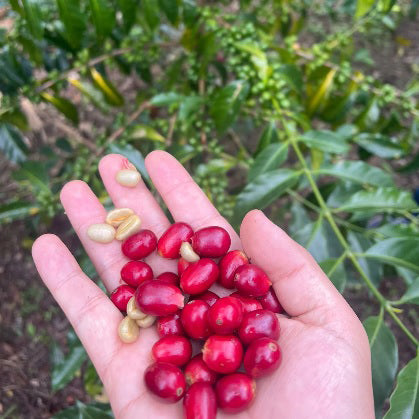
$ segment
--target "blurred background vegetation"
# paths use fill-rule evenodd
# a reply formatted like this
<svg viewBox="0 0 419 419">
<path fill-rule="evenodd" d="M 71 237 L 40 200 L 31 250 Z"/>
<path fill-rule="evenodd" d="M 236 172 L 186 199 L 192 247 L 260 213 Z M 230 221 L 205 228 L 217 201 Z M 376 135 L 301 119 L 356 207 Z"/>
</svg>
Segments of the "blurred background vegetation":
<svg viewBox="0 0 419 419">
<path fill-rule="evenodd" d="M 97 173 L 97 162 L 106 152 L 122 153 L 135 164 L 151 187 L 142 157 L 154 149 L 164 149 L 179 158 L 220 211 L 237 227 L 246 211 L 259 207 L 310 251 L 363 321 L 371 342 L 375 406 L 377 418 L 409 418 L 419 413 L 417 400 L 419 369 L 417 352 L 419 287 L 418 164 L 419 25 L 416 17 L 419 0 L 248 0 L 236 1 L 152 0 L 0 0 L 0 252 L 1 256 L 0 363 L 0 417 L 55 418 L 112 417 L 103 388 L 90 361 L 61 312 L 38 279 L 29 254 L 34 237 L 49 230 L 62 236 L 89 275 L 96 276 L 60 207 L 59 192 L 65 181 L 78 178 L 87 181 L 106 206 L 112 207 Z"/>
</svg>

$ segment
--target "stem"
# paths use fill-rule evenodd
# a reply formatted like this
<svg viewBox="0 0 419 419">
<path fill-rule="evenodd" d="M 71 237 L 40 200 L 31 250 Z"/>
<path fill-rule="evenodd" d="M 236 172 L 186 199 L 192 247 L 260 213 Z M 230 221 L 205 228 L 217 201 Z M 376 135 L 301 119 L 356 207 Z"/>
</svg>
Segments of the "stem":
<svg viewBox="0 0 419 419">
<path fill-rule="evenodd" d="M 324 216 L 328 221 L 337 238 L 344 249 L 347 257 L 349 258 L 354 266 L 369 289 L 379 302 L 382 307 L 386 310 L 411 341 L 417 346 L 418 345 L 418 341 L 402 322 L 394 312 L 391 306 L 388 302 L 371 281 L 364 271 L 336 223 L 320 192 L 309 168 L 299 147 L 294 133 L 290 132 L 286 121 L 283 121 L 283 126 L 287 134 L 299 161 L 321 209 Z"/>
<path fill-rule="evenodd" d="M 345 260 L 347 256 L 347 252 L 345 250 L 341 255 L 335 262 L 328 272 L 327 271 L 327 276 L 330 277 L 344 260 Z"/>
</svg>

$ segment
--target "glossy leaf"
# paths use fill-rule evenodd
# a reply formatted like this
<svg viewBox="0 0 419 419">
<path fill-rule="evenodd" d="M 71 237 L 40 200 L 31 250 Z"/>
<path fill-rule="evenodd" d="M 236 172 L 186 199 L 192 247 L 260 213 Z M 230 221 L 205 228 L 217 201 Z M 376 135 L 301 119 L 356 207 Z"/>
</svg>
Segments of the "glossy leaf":
<svg viewBox="0 0 419 419">
<path fill-rule="evenodd" d="M 251 182 L 247 184 L 241 193 L 237 197 L 234 218 L 236 222 L 241 221 L 242 217 L 249 211 L 256 208 L 260 209 L 264 209 L 276 199 L 284 193 L 286 189 L 293 186 L 297 181 L 301 173 L 299 172 L 288 169 L 280 169 L 261 174 Z"/>
<path fill-rule="evenodd" d="M 279 142 L 279 138 L 277 129 L 275 121 L 270 121 L 266 126 L 262 133 L 257 146 L 255 153 L 256 156 L 258 154 L 263 150 L 270 144 L 274 143 Z"/>
<path fill-rule="evenodd" d="M 48 93 L 44 92 L 45 93 L 41 93 L 41 97 L 46 101 L 50 103 L 58 110 L 62 113 L 75 124 L 78 124 L 79 119 L 78 116 L 78 112 L 76 106 L 67 99 L 59 96 L 54 96 Z"/>
<path fill-rule="evenodd" d="M 70 407 L 59 412 L 52 417 L 54 419 L 113 419 L 114 417 L 111 408 L 109 404 L 95 403 L 85 404 L 77 400 L 75 406 Z"/>
<path fill-rule="evenodd" d="M 142 0 L 141 2 L 141 6 L 147 25 L 151 28 L 149 29 L 153 30 L 159 25 L 160 21 L 158 3 L 156 0 Z"/>
<path fill-rule="evenodd" d="M 372 190 L 362 190 L 353 194 L 338 210 L 351 212 L 352 211 L 376 210 L 381 212 L 385 210 L 406 210 L 415 208 L 416 206 L 409 192 L 391 187 L 382 187 Z"/>
<path fill-rule="evenodd" d="M 367 318 L 363 324 L 368 335 L 371 351 L 372 371 L 372 375 L 374 398 L 376 417 L 380 419 L 384 402 L 390 393 L 393 385 L 397 370 L 398 362 L 398 348 L 393 334 L 383 321 L 381 317 L 372 316 Z"/>
<path fill-rule="evenodd" d="M 368 184 L 378 186 L 392 186 L 394 183 L 391 175 L 379 168 L 368 164 L 362 161 L 340 161 L 330 165 L 321 167 L 316 173 L 324 174 L 363 184 Z"/>
<path fill-rule="evenodd" d="M 415 238 L 419 237 L 419 229 L 413 225 L 415 224 L 409 223 L 411 224 L 385 224 L 375 229 L 376 232 L 382 234 L 388 238 L 397 237 L 403 237 L 405 238 L 410 237 Z"/>
<path fill-rule="evenodd" d="M 179 11 L 178 4 L 177 0 L 158 0 L 158 2 L 160 6 L 160 8 L 164 13 L 169 21 L 174 25 L 177 24 Z"/>
<path fill-rule="evenodd" d="M 312 130 L 305 133 L 299 137 L 299 140 L 307 146 L 311 148 L 315 148 L 328 153 L 337 154 L 346 153 L 349 149 L 349 145 L 345 142 L 344 138 L 335 133 L 331 131 L 325 130 Z"/>
<path fill-rule="evenodd" d="M 151 104 L 157 106 L 166 106 L 176 104 L 180 104 L 184 99 L 184 95 L 179 94 L 175 92 L 165 92 L 167 93 L 162 93 L 157 95 L 153 97 L 150 101 Z"/>
<path fill-rule="evenodd" d="M 100 74 L 95 68 L 91 68 L 90 70 L 93 81 L 96 86 L 102 91 L 107 102 L 112 105 L 117 106 L 121 106 L 124 104 L 124 100 L 122 96 L 111 82 Z"/>
<path fill-rule="evenodd" d="M 132 127 L 130 134 L 131 139 L 148 139 L 154 141 L 161 142 L 165 142 L 165 138 L 158 132 L 153 128 L 147 125 L 143 124 L 137 124 Z"/>
<path fill-rule="evenodd" d="M 0 150 L 10 162 L 15 163 L 23 162 L 26 158 L 26 154 L 28 150 L 24 142 L 23 138 L 18 130 L 11 125 L 3 122 L 0 126 Z"/>
<path fill-rule="evenodd" d="M 419 278 L 418 276 L 408 287 L 408 288 L 400 300 L 401 303 L 406 303 L 415 304 L 419 305 Z"/>
<path fill-rule="evenodd" d="M 385 415 L 383 419 L 410 419 L 419 417 L 419 355 L 416 355 L 416 357 L 409 361 L 409 363 L 399 372 L 397 380 L 397 385 L 390 398 L 390 408 Z"/>
<path fill-rule="evenodd" d="M 251 181 L 261 174 L 279 168 L 282 163 L 287 159 L 288 153 L 288 143 L 278 143 L 274 144 L 271 144 L 268 146 L 260 153 L 251 166 L 248 175 L 248 181 Z"/>
<path fill-rule="evenodd" d="M 404 154 L 404 151 L 400 144 L 393 141 L 388 137 L 383 136 L 379 134 L 371 134 L 365 133 L 357 136 L 353 139 L 357 144 L 366 150 L 373 154 L 383 158 L 398 158 Z"/>
<path fill-rule="evenodd" d="M 86 81 L 82 81 L 74 78 L 69 78 L 68 80 L 70 84 L 77 88 L 84 96 L 90 100 L 93 104 L 104 112 L 107 112 L 109 108 L 104 100 L 104 96 L 101 91 L 96 88 L 90 83 Z"/>
<path fill-rule="evenodd" d="M 67 41 L 73 49 L 79 49 L 82 44 L 83 40 L 83 36 L 86 28 L 86 16 L 84 15 L 80 6 L 80 0 L 57 0 L 58 8 L 59 12 L 60 20 L 63 24 L 65 29 L 64 35 Z"/>
<path fill-rule="evenodd" d="M 138 1 L 136 0 L 118 0 L 118 5 L 120 10 L 122 14 L 123 21 L 123 25 L 126 31 L 128 31 L 132 26 L 135 22 L 136 18 L 136 13 L 138 5 Z"/>
<path fill-rule="evenodd" d="M 377 0 L 357 0 L 356 10 L 355 15 L 356 18 L 359 18 L 363 16 L 370 11 L 376 1 Z"/>
<path fill-rule="evenodd" d="M 96 33 L 99 38 L 103 38 L 110 34 L 115 24 L 115 20 L 114 5 L 111 5 L 108 0 L 89 0 L 90 7 L 92 19 L 96 32 Z"/>
<path fill-rule="evenodd" d="M 391 238 L 379 242 L 372 246 L 364 253 L 365 257 L 376 259 L 391 265 L 407 268 L 413 271 L 419 272 L 419 261 L 418 256 L 419 242 L 419 238 Z"/>
<path fill-rule="evenodd" d="M 13 172 L 13 178 L 18 181 L 30 183 L 29 184 L 31 187 L 37 190 L 41 190 L 48 194 L 50 194 L 49 180 L 48 173 L 46 166 L 42 162 L 36 161 L 26 161 L 21 164 L 19 169 Z"/>
<path fill-rule="evenodd" d="M 43 19 L 41 9 L 39 3 L 39 1 L 35 0 L 22 0 L 22 4 L 25 16 L 28 26 L 31 35 L 38 39 L 42 37 L 43 32 L 43 28 L 42 23 Z"/>
<path fill-rule="evenodd" d="M 141 174 L 143 178 L 149 182 L 151 182 L 150 178 L 146 169 L 143 156 L 140 151 L 135 148 L 129 144 L 124 145 L 120 145 L 116 143 L 111 143 L 109 147 L 109 152 L 113 153 L 117 153 L 122 155 L 126 157 L 137 169 Z"/>
<path fill-rule="evenodd" d="M 8 203 L 0 205 L 0 224 L 3 222 L 7 223 L 15 220 L 20 219 L 37 214 L 39 211 L 39 207 L 27 202 L 16 201 Z"/>
<path fill-rule="evenodd" d="M 249 89 L 248 83 L 241 81 L 235 81 L 218 90 L 215 94 L 210 102 L 210 114 L 213 119 L 218 131 L 222 132 L 232 125 L 237 117 L 241 106 L 247 96 Z"/>
<path fill-rule="evenodd" d="M 328 96 L 332 87 L 333 83 L 337 70 L 335 69 L 330 69 L 323 80 L 315 94 L 310 98 L 308 105 L 308 114 L 312 114 L 324 103 Z"/>
</svg>

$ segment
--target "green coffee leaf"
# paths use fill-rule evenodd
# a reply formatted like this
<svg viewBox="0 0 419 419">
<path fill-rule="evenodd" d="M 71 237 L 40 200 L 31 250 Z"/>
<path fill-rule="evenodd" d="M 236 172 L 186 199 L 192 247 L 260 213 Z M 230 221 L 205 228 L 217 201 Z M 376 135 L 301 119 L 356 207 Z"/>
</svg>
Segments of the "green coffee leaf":
<svg viewBox="0 0 419 419">
<path fill-rule="evenodd" d="M 165 143 L 165 138 L 158 132 L 153 128 L 147 125 L 143 124 L 137 124 L 133 126 L 132 127 L 130 131 L 130 138 L 135 139 L 133 140 L 140 139 L 148 139 L 154 141 L 161 142 Z"/>
<path fill-rule="evenodd" d="M 383 158 L 398 158 L 402 156 L 405 152 L 401 145 L 392 140 L 388 137 L 378 134 L 374 134 L 364 133 L 355 137 L 353 141 L 366 150 L 373 154 Z"/>
<path fill-rule="evenodd" d="M 379 260 L 384 263 L 409 269 L 416 272 L 419 272 L 419 261 L 418 256 L 419 242 L 419 238 L 390 238 L 377 243 L 368 249 L 363 255 L 365 257 Z"/>
<path fill-rule="evenodd" d="M 141 2 L 141 6 L 147 25 L 151 28 L 149 29 L 153 30 L 159 25 L 160 21 L 158 3 L 156 0 L 142 0 Z"/>
<path fill-rule="evenodd" d="M 13 173 L 13 178 L 18 181 L 27 183 L 36 190 L 43 191 L 48 194 L 51 193 L 49 185 L 49 177 L 46 165 L 38 161 L 26 161 L 21 164 L 20 168 Z"/>
<path fill-rule="evenodd" d="M 367 318 L 363 324 L 368 336 L 371 350 L 373 391 L 374 393 L 374 401 L 376 416 L 378 419 L 382 416 L 381 412 L 383 407 L 384 402 L 390 393 L 393 385 L 397 370 L 398 362 L 398 350 L 396 341 L 393 334 L 380 317 L 373 316 Z"/>
<path fill-rule="evenodd" d="M 415 304 L 419 305 L 419 278 L 418 276 L 408 287 L 408 288 L 405 293 L 400 300 L 400 303 L 406 303 Z"/>
<path fill-rule="evenodd" d="M 258 73 L 259 77 L 262 81 L 266 81 L 269 73 L 269 67 L 268 60 L 266 55 L 256 44 L 249 42 L 238 42 L 234 45 L 242 51 L 248 52 L 250 54 L 250 58 Z"/>
<path fill-rule="evenodd" d="M 354 211 L 377 210 L 375 211 L 394 210 L 407 210 L 415 208 L 416 205 L 412 198 L 410 193 L 393 187 L 382 187 L 372 190 L 362 190 L 355 193 L 351 196 L 348 199 L 343 205 L 338 208 L 338 211 L 346 211 L 350 212 Z"/>
<path fill-rule="evenodd" d="M 111 33 L 113 28 L 115 24 L 115 19 L 114 6 L 110 4 L 108 0 L 89 0 L 90 7 L 92 20 L 98 37 L 103 38 L 107 36 Z"/>
<path fill-rule="evenodd" d="M 151 98 L 150 102 L 152 105 L 159 106 L 166 106 L 170 105 L 179 104 L 184 100 L 184 95 L 179 94 L 175 92 L 168 92 L 164 93 L 158 94 L 157 95 Z"/>
<path fill-rule="evenodd" d="M 66 40 L 70 45 L 74 49 L 78 49 L 81 47 L 84 37 L 83 37 L 86 27 L 86 17 L 82 10 L 80 6 L 80 0 L 57 0 L 59 14 L 60 20 L 63 24 L 65 29 L 64 36 Z"/>
<path fill-rule="evenodd" d="M 54 96 L 44 92 L 40 95 L 44 100 L 50 103 L 58 110 L 62 113 L 75 124 L 78 124 L 79 119 L 78 116 L 78 112 L 76 106 L 71 102 L 67 99 L 59 96 Z"/>
<path fill-rule="evenodd" d="M 308 224 L 312 222 L 307 212 L 302 205 L 298 202 L 294 200 L 292 202 L 290 210 L 292 218 L 289 224 L 289 234 L 295 239 L 296 235 Z"/>
<path fill-rule="evenodd" d="M 234 220 L 238 223 L 247 212 L 256 208 L 261 209 L 265 208 L 285 192 L 286 189 L 293 186 L 297 181 L 301 173 L 299 172 L 288 169 L 279 169 L 269 172 L 263 173 L 246 185 L 242 192 L 237 197 Z"/>
<path fill-rule="evenodd" d="M 363 16 L 370 11 L 376 1 L 377 0 L 357 0 L 357 3 L 355 15 L 356 18 L 359 18 Z"/>
<path fill-rule="evenodd" d="M 124 29 L 128 32 L 129 30 L 135 22 L 136 18 L 136 13 L 138 5 L 138 1 L 136 0 L 118 0 L 118 5 L 120 10 L 122 14 L 123 21 L 123 25 Z"/>
<path fill-rule="evenodd" d="M 275 143 L 268 146 L 260 153 L 251 166 L 248 175 L 248 180 L 251 181 L 261 174 L 276 169 L 287 159 L 288 153 L 288 143 Z"/>
<path fill-rule="evenodd" d="M 11 125 L 7 123 L 2 123 L 0 126 L 0 150 L 10 162 L 15 163 L 23 162 L 26 158 L 26 154 L 28 150 L 20 133 L 16 128 Z"/>
<path fill-rule="evenodd" d="M 258 142 L 258 145 L 254 154 L 257 155 L 263 150 L 270 144 L 274 143 L 279 142 L 279 138 L 275 121 L 270 121 L 263 131 L 260 138 Z"/>
<path fill-rule="evenodd" d="M 52 417 L 54 419 L 112 419 L 114 418 L 111 408 L 109 404 L 95 403 L 85 404 L 77 400 L 75 406 L 65 409 L 59 412 Z"/>
<path fill-rule="evenodd" d="M 201 106 L 204 102 L 204 99 L 200 96 L 187 96 L 182 99 L 180 103 L 179 111 L 178 115 L 179 121 L 185 121 L 198 110 L 199 110 Z"/>
<path fill-rule="evenodd" d="M 394 237 L 402 237 L 406 238 L 408 237 L 417 238 L 419 234 L 419 228 L 415 227 L 413 223 L 407 224 L 389 224 L 387 223 L 378 228 L 374 229 L 375 232 L 380 233 L 389 238 Z"/>
<path fill-rule="evenodd" d="M 176 25 L 178 20 L 178 16 L 179 12 L 178 3 L 176 0 L 158 0 L 158 1 L 160 8 L 164 13 L 169 21 L 174 25 Z"/>
<path fill-rule="evenodd" d="M 338 262 L 338 259 L 328 259 L 323 261 L 319 263 L 319 265 L 337 289 L 341 293 L 344 291 L 346 283 L 346 273 L 343 262 Z"/>
<path fill-rule="evenodd" d="M 39 211 L 39 207 L 27 202 L 19 201 L 15 201 L 4 204 L 0 206 L 0 223 L 7 223 L 15 220 L 20 219 L 37 214 Z"/>
<path fill-rule="evenodd" d="M 42 12 L 38 0 L 22 0 L 23 9 L 30 33 L 36 38 L 39 39 L 43 36 L 43 28 L 42 24 L 43 20 Z"/>
<path fill-rule="evenodd" d="M 299 137 L 300 141 L 310 148 L 314 148 L 328 153 L 337 154 L 345 153 L 349 150 L 349 146 L 345 141 L 343 137 L 331 131 L 325 130 L 311 130 L 313 131 L 308 131 Z"/>
<path fill-rule="evenodd" d="M 93 81 L 97 88 L 101 90 L 104 95 L 106 101 L 111 105 L 118 106 L 122 106 L 124 103 L 124 99 L 123 97 L 112 83 L 106 78 L 101 75 L 95 68 L 91 68 L 90 71 Z"/>
<path fill-rule="evenodd" d="M 378 186 L 392 186 L 394 183 L 391 175 L 376 167 L 368 164 L 362 161 L 340 161 L 336 163 L 321 167 L 316 173 L 324 174 L 363 184 L 368 184 Z"/>
<path fill-rule="evenodd" d="M 249 89 L 249 87 L 247 83 L 243 81 L 235 81 L 216 91 L 209 104 L 210 107 L 209 111 L 211 116 L 214 120 L 216 127 L 219 132 L 223 132 L 233 124 L 239 113 L 242 104 L 247 96 Z"/>
</svg>

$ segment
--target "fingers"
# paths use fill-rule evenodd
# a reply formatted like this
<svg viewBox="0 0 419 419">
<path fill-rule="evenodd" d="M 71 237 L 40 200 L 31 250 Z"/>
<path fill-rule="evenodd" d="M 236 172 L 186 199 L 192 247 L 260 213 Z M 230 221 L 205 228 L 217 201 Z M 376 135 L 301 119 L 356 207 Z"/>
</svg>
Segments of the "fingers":
<svg viewBox="0 0 419 419">
<path fill-rule="evenodd" d="M 204 193 L 194 181 L 190 175 L 178 161 L 168 153 L 161 151 L 154 151 L 147 156 L 146 161 L 146 166 L 154 184 L 170 211 L 173 217 L 177 221 L 183 221 L 191 225 L 194 230 L 207 226 L 216 225 L 223 227 L 228 231 L 232 239 L 232 249 L 241 248 L 240 241 L 234 230 L 215 208 Z"/>
<path fill-rule="evenodd" d="M 117 207 L 127 207 L 133 209 L 140 217 L 142 221 L 142 229 L 149 229 L 155 233 L 158 239 L 162 234 L 170 225 L 169 221 L 150 191 L 142 181 L 134 188 L 125 187 L 119 184 L 115 179 L 116 173 L 122 169 L 124 157 L 117 154 L 110 154 L 101 159 L 99 166 L 99 170 L 104 184 L 116 208 Z M 144 260 L 153 267 L 155 275 L 165 271 L 173 271 L 175 268 L 175 262 L 160 258 L 154 253 Z M 120 264 L 119 269 L 123 266 Z"/>
<path fill-rule="evenodd" d="M 115 240 L 108 244 L 98 243 L 90 239 L 87 235 L 87 231 L 90 225 L 96 223 L 102 223 L 105 221 L 106 211 L 88 185 L 84 182 L 76 180 L 68 183 L 64 186 L 61 192 L 60 198 L 66 213 L 73 227 L 107 289 L 111 291 L 119 285 L 120 281 L 120 270 L 124 262 L 126 261 L 121 252 L 120 243 Z"/>
<path fill-rule="evenodd" d="M 250 257 L 252 262 L 263 268 L 272 280 L 274 289 L 281 303 L 288 314 L 316 324 L 330 321 L 333 315 L 338 315 L 338 309 L 350 310 L 345 301 L 308 252 L 293 240 L 282 230 L 265 217 L 261 211 L 255 210 L 248 213 L 242 223 L 240 233 L 245 252 Z"/>
<path fill-rule="evenodd" d="M 73 256 L 59 238 L 54 235 L 43 235 L 36 240 L 32 249 L 33 258 L 37 269 L 43 281 L 65 313 L 83 344 L 101 376 L 120 345 L 116 332 L 118 324 L 122 317 L 119 312 L 97 285 L 88 278 L 81 270 Z"/>
</svg>

